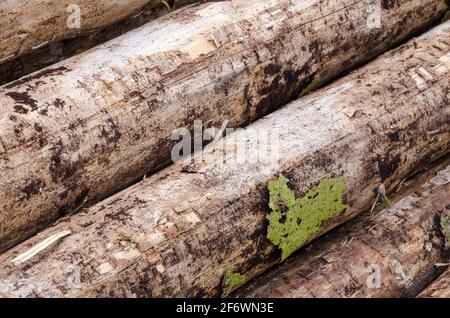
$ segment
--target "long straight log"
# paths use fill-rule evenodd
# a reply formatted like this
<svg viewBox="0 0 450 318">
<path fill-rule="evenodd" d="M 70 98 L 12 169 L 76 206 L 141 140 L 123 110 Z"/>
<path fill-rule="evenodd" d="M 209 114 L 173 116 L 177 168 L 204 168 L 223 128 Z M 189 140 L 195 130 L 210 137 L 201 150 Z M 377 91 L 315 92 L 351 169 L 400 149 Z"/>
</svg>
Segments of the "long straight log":
<svg viewBox="0 0 450 318">
<path fill-rule="evenodd" d="M 196 155 L 193 162 L 188 158 L 109 198 L 68 218 L 0 256 L 0 292 L 5 296 L 66 296 L 70 297 L 91 296 L 163 296 L 209 296 L 226 295 L 241 283 L 258 275 L 280 261 L 287 248 L 267 233 L 287 222 L 293 227 L 292 233 L 280 234 L 287 239 L 302 237 L 305 244 L 358 214 L 371 205 L 375 198 L 373 190 L 383 183 L 388 192 L 419 168 L 447 153 L 450 146 L 449 108 L 450 70 L 448 55 L 450 48 L 450 22 L 393 51 L 328 87 L 311 94 L 264 118 L 245 130 L 236 131 L 221 142 L 207 146 L 202 153 Z M 67 234 L 69 230 L 70 235 L 35 256 L 31 253 L 41 241 Z M 304 219 L 287 215 L 273 218 L 287 208 L 292 213 L 305 213 Z M 248 161 L 243 159 L 242 148 L 248 149 Z M 292 252 L 301 247 L 290 240 Z M 293 203 L 293 195 L 304 198 Z M 289 184 L 285 184 L 282 176 L 289 178 Z M 418 71 L 428 78 L 418 77 Z M 228 151 L 223 150 L 224 142 Z"/>
<path fill-rule="evenodd" d="M 1 2 L 0 7 L 0 37 L 0 86 L 7 83 L 73 56 L 139 27 L 165 14 L 171 10 L 179 8 L 189 4 L 204 2 L 204 0 L 169 0 L 163 3 L 159 0 L 135 1 L 82 1 L 77 1 L 82 17 L 80 23 L 80 28 L 67 27 L 67 21 L 71 22 L 73 1 L 45 1 L 45 10 L 42 10 L 42 0 L 33 0 L 25 3 L 17 1 Z"/>
<path fill-rule="evenodd" d="M 87 200 L 94 201 L 122 189 L 139 178 L 169 162 L 171 149 L 175 142 L 171 140 L 172 131 L 181 127 L 190 127 L 197 118 L 207 125 L 221 126 L 225 118 L 233 128 L 244 125 L 266 114 L 343 71 L 388 47 L 434 20 L 447 8 L 444 1 L 400 0 L 391 5 L 383 0 L 381 8 L 381 25 L 373 24 L 368 8 L 372 1 L 267 0 L 261 1 L 238 0 L 214 3 L 181 9 L 141 28 L 55 66 L 0 88 L 0 179 L 0 250 L 9 247 L 46 226 L 58 217 L 76 209 Z"/>
<path fill-rule="evenodd" d="M 33 0 L 24 2 L 16 1 L 2 1 L 0 5 L 0 64 L 19 56 L 30 52 L 34 49 L 51 42 L 74 37 L 87 33 L 95 29 L 107 26 L 137 12 L 152 0 L 112 1 L 107 0 L 93 1 L 85 0 L 74 2 L 70 0 Z"/>
<path fill-rule="evenodd" d="M 307 247 L 303 253 L 270 272 L 261 276 L 237 292 L 234 296 L 241 297 L 273 297 L 294 298 L 325 297 L 329 298 L 356 297 L 414 297 L 428 284 L 439 275 L 439 268 L 435 266 L 447 259 L 445 242 L 439 220 L 450 217 L 450 164 L 434 175 L 427 174 L 418 178 L 407 189 L 397 193 L 391 201 L 396 201 L 391 208 L 380 211 L 380 213 L 366 214 L 321 238 Z"/>
<path fill-rule="evenodd" d="M 434 282 L 429 286 L 421 293 L 420 293 L 418 297 L 423 298 L 450 298 L 450 270 L 447 270 Z"/>
<path fill-rule="evenodd" d="M 26 2 L 20 1 L 1 1 L 0 6 L 0 64 L 31 52 L 46 44 L 89 34 L 94 31 L 111 25 L 130 16 L 138 13 L 147 7 L 161 4 L 160 0 L 133 0 L 121 1 L 99 0 L 94 1 L 88 0 L 79 0 L 75 2 L 71 0 L 31 0 Z M 173 2 L 169 0 L 167 3 Z"/>
</svg>

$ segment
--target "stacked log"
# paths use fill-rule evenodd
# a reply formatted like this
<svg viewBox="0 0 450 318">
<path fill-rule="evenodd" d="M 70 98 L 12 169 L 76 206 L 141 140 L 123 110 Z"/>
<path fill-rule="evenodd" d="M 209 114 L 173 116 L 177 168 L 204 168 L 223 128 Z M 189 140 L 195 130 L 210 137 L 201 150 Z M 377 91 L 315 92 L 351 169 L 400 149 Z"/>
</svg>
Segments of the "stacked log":
<svg viewBox="0 0 450 318">
<path fill-rule="evenodd" d="M 14 1 L 0 3 L 0 66 L 0 85 L 2 85 L 80 53 L 141 26 L 172 10 L 191 4 L 206 1 L 200 0 L 169 0 L 163 2 L 159 0 L 139 0 L 115 2 L 109 1 L 77 1 L 76 7 L 74 1 L 34 0 L 25 3 Z M 76 25 L 75 17 L 80 12 L 80 24 Z"/>
<path fill-rule="evenodd" d="M 373 1 L 302 1 L 225 1 L 181 9 L 85 53 L 0 88 L 1 119 L 0 162 L 0 251 L 10 247 L 40 230 L 58 218 L 79 209 L 82 205 L 97 201 L 122 189 L 170 162 L 170 152 L 175 143 L 171 138 L 172 132 L 179 127 L 191 128 L 195 119 L 202 120 L 205 125 L 220 125 L 223 118 L 227 119 L 231 128 L 246 125 L 389 47 L 438 19 L 448 7 L 443 0 L 401 0 L 391 4 L 383 1 L 381 6 L 382 24 L 372 26 L 367 8 Z M 379 164 L 387 166 L 383 175 L 389 175 L 390 160 Z"/>
<path fill-rule="evenodd" d="M 4 63 L 36 49 L 50 43 L 85 35 L 109 26 L 126 18 L 141 13 L 145 8 L 163 4 L 158 0 L 143 0 L 117 1 L 99 0 L 95 1 L 81 0 L 75 2 L 68 0 L 31 0 L 24 3 L 15 1 L 1 1 L 0 6 L 0 63 Z M 178 6 L 196 1 L 181 0 Z M 168 0 L 167 5 L 175 5 L 174 1 Z"/>
<path fill-rule="evenodd" d="M 448 253 L 439 220 L 450 217 L 450 164 L 430 180 L 423 183 L 422 178 L 417 179 L 406 191 L 395 195 L 399 199 L 392 207 L 377 214 L 366 214 L 335 232 L 325 236 L 310 246 L 302 253 L 285 264 L 255 280 L 235 295 L 239 297 L 327 298 L 366 297 L 414 297 L 439 274 L 439 264 L 447 260 Z M 430 286 L 430 290 L 436 290 L 439 295 L 443 295 L 441 289 Z"/>
<path fill-rule="evenodd" d="M 209 145 L 193 158 L 185 159 L 133 186 L 48 228 L 31 239 L 4 253 L 0 258 L 0 291 L 4 296 L 41 297 L 136 296 L 140 297 L 203 296 L 226 295 L 241 284 L 262 273 L 299 248 L 368 208 L 375 199 L 374 189 L 384 186 L 388 195 L 403 180 L 428 163 L 446 154 L 450 145 L 449 109 L 450 69 L 448 54 L 450 50 L 450 22 L 386 54 L 328 87 L 308 95 L 251 125 L 248 129 L 236 132 L 224 138 L 225 149 L 238 149 L 243 144 L 251 156 L 257 154 L 258 160 L 232 160 L 239 154 L 224 150 L 222 143 Z M 49 248 L 32 257 L 25 258 L 42 240 L 62 238 Z M 260 151 L 259 132 L 269 132 L 274 141 L 270 148 L 278 151 Z M 290 238 L 303 238 L 301 245 L 295 245 Z M 291 232 L 284 233 L 283 223 L 292 226 Z M 279 159 L 273 164 L 274 154 L 279 154 Z M 427 225 L 422 232 L 431 233 Z"/>
</svg>

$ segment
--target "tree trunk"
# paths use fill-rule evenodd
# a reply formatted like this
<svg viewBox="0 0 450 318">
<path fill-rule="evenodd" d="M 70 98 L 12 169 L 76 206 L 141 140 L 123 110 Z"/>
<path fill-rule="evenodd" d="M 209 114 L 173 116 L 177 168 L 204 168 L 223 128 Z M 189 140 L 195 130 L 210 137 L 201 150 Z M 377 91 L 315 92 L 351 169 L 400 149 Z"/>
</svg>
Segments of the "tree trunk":
<svg viewBox="0 0 450 318">
<path fill-rule="evenodd" d="M 242 282 L 262 273 L 279 261 L 283 253 L 267 238 L 268 226 L 267 218 L 271 219 L 269 228 L 288 222 L 297 221 L 297 227 L 285 237 L 305 236 L 305 244 L 358 214 L 374 202 L 373 189 L 383 183 L 388 192 L 419 168 L 447 153 L 450 145 L 449 109 L 450 69 L 446 52 L 450 51 L 450 22 L 393 51 L 328 87 L 301 99 L 262 119 L 245 130 L 236 131 L 218 143 L 209 145 L 194 157 L 194 163 L 188 158 L 113 196 L 64 220 L 0 256 L 0 292 L 7 296 L 140 296 L 166 297 L 175 296 L 213 296 L 230 293 L 236 281 Z M 12 258 L 54 234 L 72 232 L 57 244 L 22 264 L 12 265 Z M 272 220 L 275 212 L 285 209 L 292 210 L 308 212 L 304 219 Z M 281 175 L 287 177 L 294 194 L 283 188 Z M 293 195 L 304 198 L 292 205 Z M 227 273 L 228 283 L 222 286 L 223 274 Z M 289 199 L 277 198 L 277 190 Z M 266 136 L 271 141 L 264 152 Z M 311 212 L 311 206 L 318 209 Z"/>
<path fill-rule="evenodd" d="M 450 215 L 450 195 L 450 160 L 446 160 L 445 169 L 434 175 L 428 173 L 424 176 L 416 179 L 408 188 L 395 195 L 396 202 L 390 209 L 386 209 L 376 214 L 365 214 L 336 231 L 326 235 L 306 248 L 304 252 L 283 265 L 256 279 L 233 296 L 239 297 L 277 297 L 290 298 L 329 297 L 333 298 L 352 297 L 414 297 L 431 281 L 440 273 L 434 265 L 446 259 L 444 251 L 445 245 L 437 220 Z"/>
<path fill-rule="evenodd" d="M 46 44 L 88 34 L 94 31 L 111 25 L 141 11 L 146 7 L 160 5 L 162 1 L 156 0 L 138 0 L 120 1 L 98 0 L 94 1 L 86 0 L 80 0 L 75 3 L 70 0 L 30 0 L 26 1 L 1 1 L 0 6 L 0 63 L 4 63 L 21 55 L 28 53 Z"/>
<path fill-rule="evenodd" d="M 421 293 L 418 297 L 425 298 L 450 298 L 450 270 L 446 270 L 442 276 L 441 276 Z"/>
<path fill-rule="evenodd" d="M 382 7 L 381 28 L 372 28 L 368 7 L 371 1 L 281 1 L 265 0 L 220 2 L 181 9 L 141 28 L 55 66 L 2 87 L 0 91 L 1 116 L 0 165 L 0 248 L 7 248 L 41 229 L 60 216 L 77 209 L 86 200 L 95 201 L 119 190 L 169 162 L 171 149 L 175 143 L 171 139 L 172 132 L 179 127 L 190 127 L 196 119 L 208 125 L 220 125 L 226 118 L 232 128 L 244 125 L 262 116 L 387 47 L 426 25 L 447 8 L 443 1 L 402 0 Z"/>
<path fill-rule="evenodd" d="M 40 6 L 41 0 L 28 1 L 25 5 L 16 1 L 11 8 L 5 8 L 6 3 L 0 3 L 0 25 L 15 22 L 13 29 L 9 26 L 1 30 L 5 33 L 0 36 L 0 42 L 4 41 L 0 48 L 0 85 L 4 84 L 61 61 L 121 35 L 146 23 L 168 12 L 170 8 L 158 0 L 134 1 L 123 1 L 118 5 L 108 1 L 84 1 L 80 4 L 83 15 L 81 29 L 68 29 L 66 22 L 70 14 L 66 9 L 73 1 L 47 1 L 46 11 L 42 11 Z M 207 2 L 203 0 L 167 0 L 168 5 L 175 9 L 192 3 Z M 24 19 L 28 19 L 28 24 L 23 23 Z M 25 40 L 22 35 L 28 36 Z"/>
</svg>

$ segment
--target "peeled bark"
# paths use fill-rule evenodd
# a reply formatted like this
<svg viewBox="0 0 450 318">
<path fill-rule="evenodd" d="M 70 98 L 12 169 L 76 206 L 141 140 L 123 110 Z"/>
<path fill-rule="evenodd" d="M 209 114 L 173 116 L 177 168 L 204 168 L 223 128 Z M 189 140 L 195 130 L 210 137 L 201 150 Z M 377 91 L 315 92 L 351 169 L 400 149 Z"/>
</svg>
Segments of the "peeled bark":
<svg viewBox="0 0 450 318">
<path fill-rule="evenodd" d="M 46 44 L 89 34 L 94 31 L 111 25 L 141 11 L 147 6 L 154 6 L 162 3 L 158 0 L 133 0 L 121 1 L 99 0 L 94 1 L 88 0 L 79 0 L 75 2 L 70 0 L 28 0 L 24 1 L 1 1 L 0 6 L 0 64 L 32 51 Z M 76 20 L 79 8 L 79 24 Z"/>
<path fill-rule="evenodd" d="M 424 298 L 450 298 L 450 270 L 448 270 L 434 282 L 429 286 L 421 293 L 420 293 L 419 297 Z"/>
<path fill-rule="evenodd" d="M 192 126 L 194 120 L 202 120 L 205 125 L 220 125 L 226 118 L 232 128 L 244 125 L 274 110 L 280 106 L 421 28 L 439 16 L 446 8 L 444 1 L 402 0 L 382 7 L 382 28 L 374 29 L 368 28 L 368 1 L 271 1 L 245 1 L 215 3 L 181 9 L 141 28 L 55 66 L 2 87 L 0 91 L 0 146 L 0 250 L 7 248 L 48 225 L 52 221 L 78 207 L 86 200 L 95 201 L 117 191 L 169 162 L 173 142 L 170 137 L 175 128 Z"/>
<path fill-rule="evenodd" d="M 276 269 L 259 277 L 233 295 L 240 297 L 272 297 L 295 298 L 325 297 L 329 298 L 356 297 L 414 297 L 431 281 L 439 275 L 439 269 L 434 265 L 447 259 L 445 251 L 445 242 L 439 227 L 439 220 L 450 216 L 450 164 L 436 175 L 427 174 L 416 179 L 408 188 L 395 195 L 391 200 L 396 202 L 392 207 L 373 214 L 367 213 L 337 230 L 326 235 L 313 243 L 299 255 Z"/>
<path fill-rule="evenodd" d="M 280 260 L 280 250 L 267 240 L 268 183 L 281 175 L 286 176 L 296 196 L 300 197 L 325 178 L 343 178 L 346 188 L 342 199 L 349 207 L 344 211 L 322 222 L 317 230 L 309 235 L 308 242 L 355 216 L 372 204 L 374 197 L 373 189 L 383 183 L 388 191 L 421 167 L 447 153 L 450 145 L 449 108 L 450 68 L 446 52 L 450 51 L 450 22 L 387 54 L 330 86 L 309 95 L 262 119 L 245 130 L 238 131 L 222 139 L 229 151 L 223 154 L 222 143 L 208 145 L 203 152 L 204 161 L 199 161 L 201 153 L 196 154 L 194 163 L 188 158 L 113 196 L 64 220 L 0 256 L 0 292 L 5 296 L 42 296 L 46 297 L 119 296 L 157 297 L 184 296 L 213 296 L 229 293 L 229 286 L 222 286 L 223 273 L 230 270 L 244 275 L 247 280 L 265 271 Z M 12 258 L 54 234 L 72 232 L 57 244 L 21 265 L 12 265 Z M 271 143 L 268 151 L 261 151 L 266 144 L 259 140 L 262 132 L 270 132 Z M 414 75 L 418 67 L 431 76 L 421 81 Z M 250 157 L 246 162 L 241 159 L 243 145 Z M 241 160 L 232 160 L 238 154 Z"/>
<path fill-rule="evenodd" d="M 46 11 L 41 10 L 41 0 L 35 0 L 25 3 L 17 1 L 11 3 L 12 8 L 5 8 L 6 2 L 0 3 L 0 28 L 3 24 L 14 22 L 13 27 L 9 26 L 0 30 L 4 32 L 0 37 L 0 42 L 4 41 L 0 48 L 0 86 L 7 83 L 73 56 L 139 27 L 170 11 L 169 7 L 157 0 L 137 1 L 124 1 L 118 4 L 111 1 L 83 1 L 80 5 L 83 15 L 81 29 L 69 29 L 65 23 L 70 15 L 65 8 L 74 1 L 46 1 Z M 207 2 L 204 0 L 168 0 L 167 3 L 171 8 L 176 9 L 192 3 Z M 28 29 L 26 34 L 24 28 Z M 27 36 L 25 41 L 23 35 Z M 118 11 L 121 14 L 115 15 Z"/>
</svg>

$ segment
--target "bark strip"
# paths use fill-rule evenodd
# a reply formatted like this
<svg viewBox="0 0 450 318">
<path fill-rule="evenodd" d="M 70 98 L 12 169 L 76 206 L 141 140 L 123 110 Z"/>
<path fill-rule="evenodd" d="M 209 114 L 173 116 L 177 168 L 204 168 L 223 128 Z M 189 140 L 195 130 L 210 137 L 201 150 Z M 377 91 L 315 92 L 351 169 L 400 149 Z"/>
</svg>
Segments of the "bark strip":
<svg viewBox="0 0 450 318">
<path fill-rule="evenodd" d="M 181 9 L 85 53 L 0 88 L 0 179 L 0 250 L 7 248 L 48 225 L 57 218 L 79 208 L 87 201 L 92 202 L 116 192 L 169 162 L 173 143 L 171 136 L 174 130 L 181 127 L 192 128 L 194 120 L 202 120 L 205 125 L 221 126 L 224 119 L 229 120 L 229 127 L 238 127 L 250 123 L 345 70 L 390 46 L 433 21 L 446 9 L 445 1 L 400 0 L 381 6 L 382 22 L 379 28 L 373 28 L 368 7 L 373 1 L 266 0 L 260 1 L 239 0 L 213 3 Z"/>
<path fill-rule="evenodd" d="M 274 270 L 259 277 L 233 295 L 239 297 L 278 297 L 289 298 L 330 297 L 334 298 L 351 297 L 414 297 L 431 281 L 439 275 L 439 269 L 434 265 L 447 259 L 448 255 L 445 251 L 445 245 L 439 226 L 439 219 L 450 216 L 450 164 L 436 174 L 422 176 L 392 198 L 396 201 L 390 209 L 383 209 L 380 213 L 364 214 L 341 228 L 326 235 L 310 245 L 299 255 Z"/>
<path fill-rule="evenodd" d="M 449 118 L 450 67 L 448 60 L 450 49 L 450 22 L 384 55 L 357 71 L 329 86 L 307 96 L 260 120 L 244 130 L 237 131 L 216 144 L 210 145 L 192 161 L 188 158 L 111 197 L 64 220 L 0 256 L 0 292 L 7 296 L 112 296 L 164 297 L 177 296 L 215 296 L 229 292 L 230 286 L 222 285 L 225 272 L 232 285 L 240 284 L 264 272 L 280 260 L 281 252 L 266 239 L 269 208 L 268 184 L 282 175 L 289 179 L 289 187 L 298 199 L 327 178 L 344 180 L 346 189 L 342 200 L 349 208 L 322 223 L 319 229 L 308 237 L 308 242 L 355 216 L 372 205 L 375 196 L 373 190 L 383 183 L 388 194 L 403 180 L 425 165 L 448 153 L 450 142 Z M 52 235 L 64 231 L 74 233 L 20 266 L 14 266 L 10 261 Z M 265 142 L 267 136 L 271 140 L 269 149 L 264 152 Z M 426 80 L 417 76 L 418 72 L 429 75 Z M 223 150 L 224 142 L 228 151 Z"/>
</svg>

